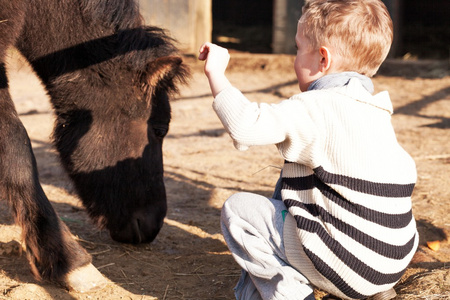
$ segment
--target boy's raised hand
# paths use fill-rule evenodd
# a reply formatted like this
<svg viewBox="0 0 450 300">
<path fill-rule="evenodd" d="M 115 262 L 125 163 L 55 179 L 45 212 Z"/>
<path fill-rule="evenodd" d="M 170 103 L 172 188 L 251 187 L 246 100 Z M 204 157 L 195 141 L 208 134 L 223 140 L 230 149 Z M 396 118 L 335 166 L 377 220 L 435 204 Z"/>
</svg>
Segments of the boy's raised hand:
<svg viewBox="0 0 450 300">
<path fill-rule="evenodd" d="M 205 74 L 212 73 L 225 73 L 230 57 L 227 49 L 208 42 L 201 46 L 199 52 L 200 52 L 199 56 L 199 60 L 205 61 Z"/>
<path fill-rule="evenodd" d="M 212 93 L 214 97 L 221 91 L 227 87 L 231 85 L 225 75 L 225 71 L 228 65 L 229 60 L 230 56 L 227 49 L 221 47 L 211 43 L 207 42 L 200 47 L 198 59 L 206 62 L 204 69 L 205 73 L 208 78 Z"/>
</svg>

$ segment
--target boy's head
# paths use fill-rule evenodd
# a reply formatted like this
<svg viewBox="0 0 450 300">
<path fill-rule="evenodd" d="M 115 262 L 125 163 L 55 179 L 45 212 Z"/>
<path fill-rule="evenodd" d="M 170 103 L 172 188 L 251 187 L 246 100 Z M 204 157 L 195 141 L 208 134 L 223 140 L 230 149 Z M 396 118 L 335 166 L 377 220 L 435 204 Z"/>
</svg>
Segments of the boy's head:
<svg viewBox="0 0 450 300">
<path fill-rule="evenodd" d="M 297 35 L 301 34 L 309 43 L 313 50 L 319 51 L 321 47 L 326 47 L 332 54 L 332 62 L 334 69 L 341 71 L 354 71 L 370 77 L 374 75 L 388 54 L 393 38 L 393 24 L 385 5 L 379 0 L 306 0 L 299 23 Z"/>
</svg>

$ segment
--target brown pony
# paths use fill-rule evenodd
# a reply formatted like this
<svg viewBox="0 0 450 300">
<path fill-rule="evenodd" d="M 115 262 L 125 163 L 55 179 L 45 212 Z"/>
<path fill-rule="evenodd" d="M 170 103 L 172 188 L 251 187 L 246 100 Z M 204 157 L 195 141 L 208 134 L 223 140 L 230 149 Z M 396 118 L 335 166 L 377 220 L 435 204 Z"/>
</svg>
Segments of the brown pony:
<svg viewBox="0 0 450 300">
<path fill-rule="evenodd" d="M 21 226 L 31 269 L 37 278 L 72 286 L 77 285 L 69 275 L 90 264 L 90 256 L 72 238 L 67 228 L 59 219 L 43 191 L 39 182 L 35 159 L 26 130 L 19 119 L 9 92 L 5 64 L 5 52 L 10 47 L 16 47 L 29 62 L 44 85 L 49 96 L 56 116 L 53 137 L 54 144 L 59 153 L 62 164 L 67 171 L 89 215 L 98 225 L 107 229 L 114 240 L 127 243 L 151 242 L 162 227 L 167 208 L 163 177 L 162 142 L 169 128 L 170 116 L 169 96 L 176 90 L 176 84 L 186 79 L 187 71 L 171 39 L 159 28 L 144 26 L 135 0 L 0 0 L 0 198 L 8 200 L 17 222 Z"/>
</svg>

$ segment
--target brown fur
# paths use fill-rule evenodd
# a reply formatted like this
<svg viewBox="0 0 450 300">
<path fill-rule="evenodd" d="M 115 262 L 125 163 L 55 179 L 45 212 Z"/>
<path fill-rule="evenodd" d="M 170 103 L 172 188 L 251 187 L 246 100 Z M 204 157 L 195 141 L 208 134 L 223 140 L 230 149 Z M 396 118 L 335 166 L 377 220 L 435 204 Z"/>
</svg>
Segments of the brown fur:
<svg viewBox="0 0 450 300">
<path fill-rule="evenodd" d="M 4 61 L 7 47 L 15 46 L 30 63 L 49 94 L 56 116 L 53 139 L 63 165 L 69 174 L 89 215 L 100 225 L 109 229 L 113 238 L 119 241 L 136 243 L 152 241 L 161 228 L 167 208 L 163 178 L 162 141 L 167 132 L 170 120 L 169 96 L 176 90 L 176 84 L 185 80 L 187 72 L 172 40 L 160 28 L 144 26 L 135 0 L 14 0 L 0 0 L 0 197 L 9 201 L 17 222 L 22 228 L 31 268 L 37 278 L 61 283 L 68 272 L 90 262 L 90 256 L 74 241 L 65 225 L 60 221 L 43 191 L 39 182 L 35 159 L 27 133 L 19 119 L 8 90 L 8 83 Z"/>
</svg>

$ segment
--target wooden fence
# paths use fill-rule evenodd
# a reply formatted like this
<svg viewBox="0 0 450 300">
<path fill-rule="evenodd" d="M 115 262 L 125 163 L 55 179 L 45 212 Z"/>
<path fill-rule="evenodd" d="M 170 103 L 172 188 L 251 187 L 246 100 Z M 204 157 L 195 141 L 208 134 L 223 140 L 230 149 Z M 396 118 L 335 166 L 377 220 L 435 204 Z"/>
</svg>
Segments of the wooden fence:
<svg viewBox="0 0 450 300">
<path fill-rule="evenodd" d="M 211 41 L 212 29 L 212 0 L 139 0 L 141 12 L 147 24 L 161 27 L 166 29 L 170 35 L 178 41 L 180 50 L 186 53 L 196 53 L 203 42 Z"/>
</svg>

